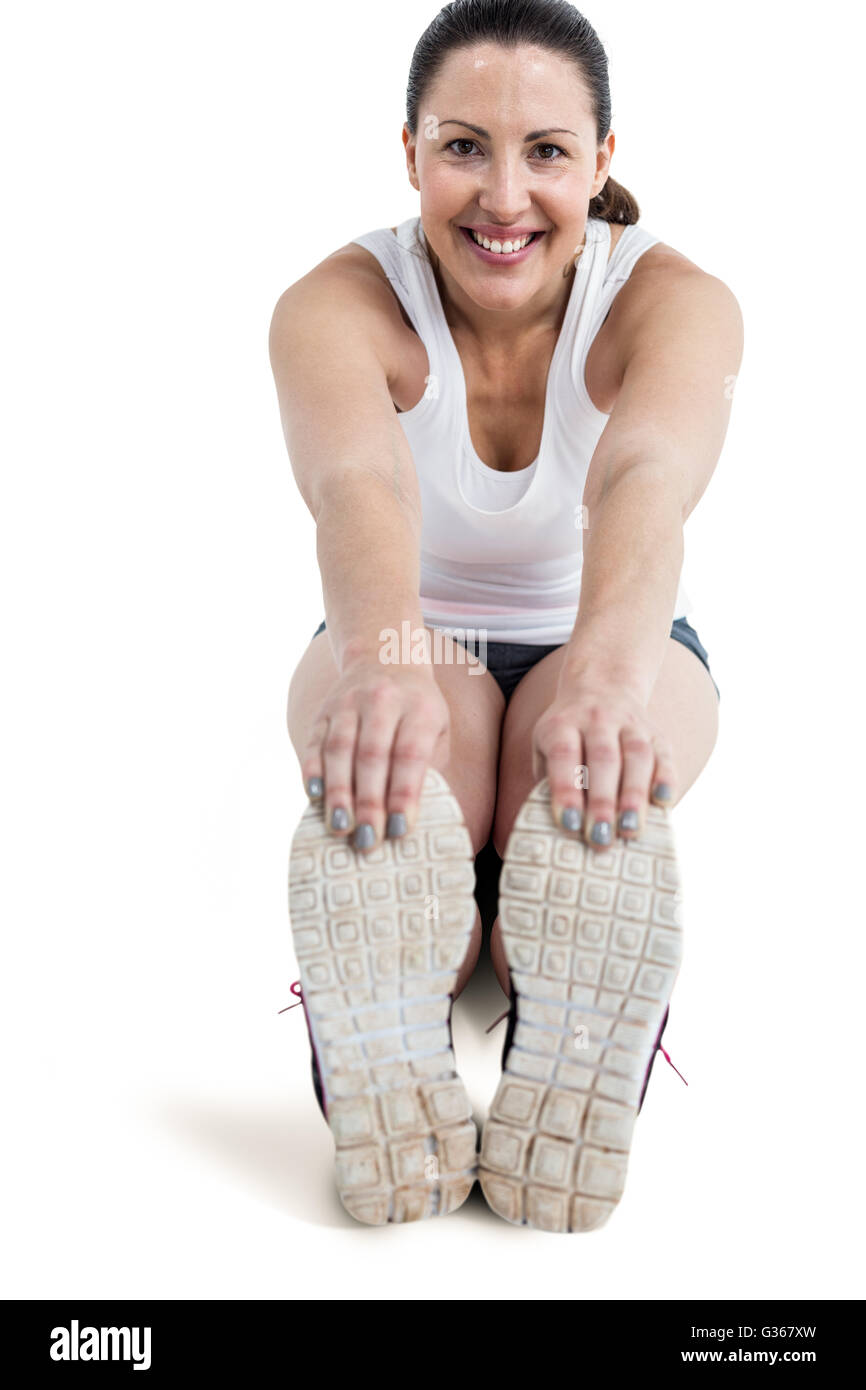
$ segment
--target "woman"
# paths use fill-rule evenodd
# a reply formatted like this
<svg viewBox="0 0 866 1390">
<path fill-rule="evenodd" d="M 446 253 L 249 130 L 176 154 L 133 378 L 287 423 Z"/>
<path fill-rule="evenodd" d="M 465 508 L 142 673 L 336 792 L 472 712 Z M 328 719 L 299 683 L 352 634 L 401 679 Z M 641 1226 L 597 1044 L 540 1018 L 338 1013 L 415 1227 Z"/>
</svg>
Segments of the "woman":
<svg viewBox="0 0 866 1390">
<path fill-rule="evenodd" d="M 448 1212 L 465 1200 L 476 1174 L 475 1129 L 451 1048 L 449 1008 L 478 961 L 483 924 L 472 894 L 472 856 L 504 858 L 490 952 L 511 1006 L 501 1082 L 482 1136 L 480 1179 L 489 1204 L 506 1219 L 550 1230 L 588 1230 L 606 1220 L 622 1191 L 629 1138 L 658 1045 L 679 958 L 678 892 L 669 813 L 706 765 L 718 732 L 718 693 L 681 584 L 683 525 L 706 489 L 722 447 L 743 346 L 740 308 L 728 287 L 639 225 L 636 200 L 609 177 L 614 145 L 606 55 L 590 23 L 570 5 L 551 0 L 454 0 L 432 22 L 413 53 L 403 137 L 410 182 L 420 195 L 420 217 L 369 233 L 336 251 L 280 296 L 269 340 L 287 446 L 300 492 L 315 518 L 326 618 L 298 664 L 289 689 L 288 727 L 311 801 L 293 842 L 291 909 L 319 1099 L 336 1138 L 339 1194 L 355 1217 L 373 1223 Z"/>
</svg>

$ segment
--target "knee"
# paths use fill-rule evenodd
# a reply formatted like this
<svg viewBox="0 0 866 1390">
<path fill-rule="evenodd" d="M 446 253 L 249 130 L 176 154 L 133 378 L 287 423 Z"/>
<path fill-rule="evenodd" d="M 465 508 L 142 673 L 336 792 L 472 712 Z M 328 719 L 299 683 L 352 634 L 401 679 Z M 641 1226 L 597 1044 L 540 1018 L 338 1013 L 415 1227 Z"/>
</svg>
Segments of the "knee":
<svg viewBox="0 0 866 1390">
<path fill-rule="evenodd" d="M 471 840 L 473 853 L 476 857 L 489 840 L 495 798 L 495 782 L 487 774 L 485 769 L 477 764 L 468 764 L 461 762 L 459 745 L 456 749 L 452 743 L 450 750 L 437 748 L 430 759 L 429 766 L 442 775 L 459 804 Z"/>
</svg>

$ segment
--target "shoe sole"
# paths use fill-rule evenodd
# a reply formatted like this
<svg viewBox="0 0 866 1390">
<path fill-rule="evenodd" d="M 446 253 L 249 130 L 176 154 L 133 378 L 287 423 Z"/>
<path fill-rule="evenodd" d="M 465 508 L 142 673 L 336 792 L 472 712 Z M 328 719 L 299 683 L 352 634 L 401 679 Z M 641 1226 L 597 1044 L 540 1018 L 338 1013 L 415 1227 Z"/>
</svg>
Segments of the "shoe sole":
<svg viewBox="0 0 866 1390">
<path fill-rule="evenodd" d="M 453 1211 L 467 1199 L 477 1175 L 477 1134 L 466 1089 L 456 1072 L 450 1025 L 451 996 L 470 942 L 475 916 L 473 848 L 459 804 L 441 774 L 428 768 L 414 830 L 362 853 L 326 828 L 322 801 L 309 804 L 292 839 L 289 883 L 290 916 L 309 1026 L 322 1080 L 328 1122 L 336 1143 L 336 1180 L 342 1204 L 355 1219 L 373 1225 L 416 1220 Z"/>
<path fill-rule="evenodd" d="M 515 1028 L 502 1076 L 483 1132 L 479 1176 L 488 1205 L 505 1220 L 547 1231 L 585 1232 L 605 1224 L 622 1194 L 633 1130 L 644 1080 L 682 956 L 681 901 L 673 832 L 667 811 L 650 805 L 641 837 L 595 851 L 553 824 L 548 779 L 542 780 L 521 807 L 506 847 L 499 889 L 500 927 L 516 1002 Z"/>
</svg>

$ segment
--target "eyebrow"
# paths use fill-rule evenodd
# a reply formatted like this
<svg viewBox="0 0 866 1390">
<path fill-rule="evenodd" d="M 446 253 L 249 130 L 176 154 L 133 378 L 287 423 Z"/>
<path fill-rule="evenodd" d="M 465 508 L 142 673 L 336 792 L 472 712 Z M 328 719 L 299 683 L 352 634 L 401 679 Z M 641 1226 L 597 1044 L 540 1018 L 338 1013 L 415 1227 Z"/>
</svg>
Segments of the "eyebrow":
<svg viewBox="0 0 866 1390">
<path fill-rule="evenodd" d="M 549 128 L 528 133 L 524 138 L 524 144 L 555 133 L 567 133 L 578 139 L 576 132 L 563 128 Z M 447 124 L 457 124 L 472 130 L 483 138 L 491 139 L 490 133 L 482 128 L 473 125 L 464 121 L 451 118 L 438 123 L 440 127 Z"/>
</svg>

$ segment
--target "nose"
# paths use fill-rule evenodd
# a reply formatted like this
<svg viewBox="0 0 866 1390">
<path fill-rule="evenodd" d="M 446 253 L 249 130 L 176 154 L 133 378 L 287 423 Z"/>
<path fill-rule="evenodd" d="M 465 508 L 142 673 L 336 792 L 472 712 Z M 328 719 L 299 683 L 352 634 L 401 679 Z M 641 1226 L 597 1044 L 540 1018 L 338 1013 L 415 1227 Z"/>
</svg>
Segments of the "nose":
<svg viewBox="0 0 866 1390">
<path fill-rule="evenodd" d="M 481 186 L 477 200 L 479 208 L 493 222 L 500 222 L 504 225 L 514 225 L 524 217 L 531 203 L 528 193 L 529 175 L 524 166 L 520 155 L 511 156 L 503 154 L 492 158 L 487 163 L 481 176 Z"/>
</svg>

